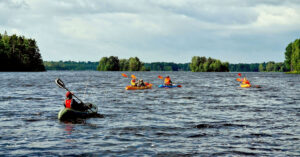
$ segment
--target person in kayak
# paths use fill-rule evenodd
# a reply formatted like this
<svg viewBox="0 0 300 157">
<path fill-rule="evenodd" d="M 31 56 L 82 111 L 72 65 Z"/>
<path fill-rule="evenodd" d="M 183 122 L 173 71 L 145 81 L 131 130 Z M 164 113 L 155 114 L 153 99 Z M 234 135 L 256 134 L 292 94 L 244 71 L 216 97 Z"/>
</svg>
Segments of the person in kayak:
<svg viewBox="0 0 300 157">
<path fill-rule="evenodd" d="M 68 108 L 81 111 L 88 109 L 88 107 L 81 103 L 79 103 L 75 100 L 72 98 L 73 93 L 72 95 L 72 93 L 68 91 L 66 94 L 66 98 L 64 102 L 65 109 L 66 108 Z"/>
<path fill-rule="evenodd" d="M 132 79 L 131 82 L 131 86 L 137 86 L 136 80 L 134 79 Z"/>
<path fill-rule="evenodd" d="M 172 86 L 172 82 L 169 76 L 165 77 L 164 81 L 164 85 L 167 86 Z"/>
<path fill-rule="evenodd" d="M 242 84 L 250 84 L 250 81 L 245 78 L 247 77 L 244 77 L 242 81 Z"/>
<path fill-rule="evenodd" d="M 143 80 L 141 79 L 142 80 L 138 80 L 137 86 L 139 87 L 143 87 L 146 86 Z"/>
</svg>

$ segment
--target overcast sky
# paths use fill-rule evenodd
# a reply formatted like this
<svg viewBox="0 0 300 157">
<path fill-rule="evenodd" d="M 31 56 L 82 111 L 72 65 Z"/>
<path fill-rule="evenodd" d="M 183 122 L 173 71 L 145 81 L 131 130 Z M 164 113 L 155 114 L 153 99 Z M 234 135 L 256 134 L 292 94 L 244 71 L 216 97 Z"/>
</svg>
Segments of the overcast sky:
<svg viewBox="0 0 300 157">
<path fill-rule="evenodd" d="M 215 58 L 232 63 L 249 63 L 269 61 L 283 62 L 284 58 L 284 53 L 286 45 L 300 37 L 300 0 L 97 0 L 0 0 L 0 31 L 2 35 L 6 29 L 8 35 L 15 34 L 36 39 L 44 61 L 68 60 L 81 61 L 99 61 L 101 57 L 114 55 L 120 58 L 138 57 L 144 62 L 152 62 L 161 61 L 181 63 L 190 62 L 192 56 L 203 56 Z"/>
</svg>

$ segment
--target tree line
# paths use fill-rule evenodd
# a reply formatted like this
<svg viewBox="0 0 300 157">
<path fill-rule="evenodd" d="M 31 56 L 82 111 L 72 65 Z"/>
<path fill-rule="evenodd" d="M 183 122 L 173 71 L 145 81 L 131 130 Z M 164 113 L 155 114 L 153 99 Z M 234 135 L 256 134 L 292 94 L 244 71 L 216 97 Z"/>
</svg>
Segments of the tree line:
<svg viewBox="0 0 300 157">
<path fill-rule="evenodd" d="M 252 63 L 250 64 L 240 63 L 238 64 L 229 64 L 229 71 L 232 72 L 258 72 L 259 70 L 259 63 Z"/>
<path fill-rule="evenodd" d="M 195 56 L 193 57 L 192 58 L 192 62 L 191 60 L 190 68 L 192 72 L 228 72 L 229 70 L 229 64 L 228 62 L 224 62 L 224 63 L 217 59 L 203 57 Z"/>
<path fill-rule="evenodd" d="M 44 62 L 47 70 L 88 70 L 111 71 L 182 71 L 205 72 L 225 72 L 229 71 L 234 72 L 285 72 L 290 71 L 294 73 L 300 73 L 300 39 L 296 39 L 295 41 L 290 43 L 286 48 L 285 55 L 285 62 L 277 62 L 277 63 L 273 61 L 261 63 L 243 64 L 245 63 L 234 64 L 230 64 L 227 62 L 222 62 L 216 59 L 196 56 L 193 57 L 191 63 L 187 63 L 181 64 L 164 62 L 142 63 L 138 57 L 132 57 L 128 59 L 119 59 L 115 56 L 106 57 L 102 57 L 99 62 L 61 62 Z"/>
<path fill-rule="evenodd" d="M 44 61 L 44 63 L 46 70 L 76 70 L 74 71 L 81 70 L 96 70 L 97 66 L 98 66 L 99 62 L 93 62 L 87 61 L 89 62 L 84 62 L 66 61 Z"/>
<path fill-rule="evenodd" d="M 286 72 L 287 70 L 287 69 L 284 63 L 280 62 L 276 63 L 273 61 L 269 61 L 271 62 L 257 63 L 245 64 L 241 63 L 237 64 L 229 64 L 229 71 L 232 72 Z"/>
<path fill-rule="evenodd" d="M 28 39 L 23 36 L 17 36 L 16 34 L 10 35 L 12 36 L 7 35 L 7 34 L 6 30 L 4 34 L 0 34 L 0 71 L 45 71 L 45 69 L 41 55 L 39 52 L 39 49 L 35 40 L 33 39 Z"/>
<path fill-rule="evenodd" d="M 165 62 L 155 62 L 151 63 L 145 63 L 144 65 L 147 71 L 190 71 L 189 63 L 181 63 Z"/>
<path fill-rule="evenodd" d="M 274 61 L 269 61 L 271 62 L 264 63 L 266 62 L 259 64 L 259 72 L 285 72 L 289 70 L 287 69 L 285 64 L 282 62 L 275 63 Z"/>
<path fill-rule="evenodd" d="M 297 39 L 293 42 L 289 43 L 287 47 L 286 46 L 285 57 L 285 63 L 284 61 L 287 70 L 291 72 L 298 73 L 300 73 L 300 39 Z"/>
<path fill-rule="evenodd" d="M 117 56 L 112 56 L 108 57 L 102 57 L 98 64 L 97 69 L 99 71 L 145 71 L 144 63 L 142 63 L 138 57 L 131 57 L 128 59 L 121 59 L 119 60 Z"/>
</svg>

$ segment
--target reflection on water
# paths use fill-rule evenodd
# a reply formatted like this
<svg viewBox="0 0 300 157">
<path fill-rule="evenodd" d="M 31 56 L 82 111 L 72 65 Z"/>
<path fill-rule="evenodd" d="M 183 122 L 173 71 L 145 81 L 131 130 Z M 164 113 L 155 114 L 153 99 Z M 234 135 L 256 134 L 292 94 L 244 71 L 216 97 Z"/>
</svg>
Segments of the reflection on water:
<svg viewBox="0 0 300 157">
<path fill-rule="evenodd" d="M 66 133 L 70 135 L 70 133 L 71 135 L 74 128 L 74 124 L 71 122 L 66 122 L 65 125 L 65 131 L 68 132 Z"/>
<path fill-rule="evenodd" d="M 98 156 L 203 156 L 299 156 L 300 140 L 300 96 L 300 75 L 288 75 L 281 73 L 246 73 L 247 77 L 253 85 L 258 85 L 262 87 L 245 89 L 239 87 L 239 83 L 235 81 L 238 73 L 203 73 L 181 72 L 124 72 L 129 76 L 134 73 L 137 77 L 154 84 L 153 89 L 138 91 L 124 91 L 125 86 L 131 81 L 121 76 L 121 72 L 98 72 L 94 71 L 68 72 L 51 71 L 40 73 L 0 73 L 0 155 L 21 156 L 93 155 Z M 78 96 L 86 102 L 92 102 L 98 106 L 100 114 L 95 118 L 76 120 L 72 122 L 61 122 L 57 120 L 57 114 L 62 107 L 65 91 L 55 85 L 54 79 L 60 77 L 68 87 Z M 164 76 L 169 75 L 174 83 L 181 84 L 182 88 L 165 89 L 156 87 L 163 82 L 157 78 L 158 74 Z M 66 147 L 72 149 L 72 151 L 66 151 Z"/>
</svg>

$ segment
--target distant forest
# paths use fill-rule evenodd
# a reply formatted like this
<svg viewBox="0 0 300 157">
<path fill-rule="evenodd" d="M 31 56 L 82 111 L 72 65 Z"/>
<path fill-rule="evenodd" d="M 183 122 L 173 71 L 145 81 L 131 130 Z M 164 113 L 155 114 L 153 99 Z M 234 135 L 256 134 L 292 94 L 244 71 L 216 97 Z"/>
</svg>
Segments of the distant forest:
<svg viewBox="0 0 300 157">
<path fill-rule="evenodd" d="M 8 36 L 6 32 L 4 34 L 0 34 L 0 71 L 45 71 L 45 69 L 41 55 L 39 52 L 39 49 L 35 40 L 26 38 L 23 36 L 11 35 L 13 36 Z"/>
<path fill-rule="evenodd" d="M 111 67 L 105 66 L 106 64 L 110 64 L 107 61 L 109 57 L 107 58 L 106 56 L 106 59 L 103 59 L 99 67 L 99 62 L 85 62 L 65 61 L 44 61 L 44 63 L 46 70 L 95 70 L 99 69 L 97 70 L 104 71 L 108 69 L 106 68 L 110 68 L 113 69 L 114 66 L 109 66 Z M 140 63 L 144 65 L 143 66 L 141 70 L 146 71 L 190 71 L 189 64 L 190 63 L 181 64 L 165 62 L 154 62 L 152 63 Z M 117 69 L 122 69 L 122 71 L 130 71 L 128 68 L 130 67 L 126 65 L 127 60 L 125 59 L 120 59 L 118 64 L 113 64 L 115 65 L 119 65 L 114 67 Z M 117 58 L 111 58 L 111 62 Z M 111 70 L 109 71 L 113 71 L 115 70 Z"/>
<path fill-rule="evenodd" d="M 227 62 L 222 62 L 216 59 L 196 56 L 192 57 L 191 63 L 183 63 L 161 62 L 145 63 L 141 62 L 139 58 L 135 57 L 132 57 L 128 59 L 119 59 L 115 56 L 106 57 L 102 57 L 99 62 L 75 62 L 71 61 L 47 62 L 43 62 L 47 70 L 88 70 L 111 71 L 182 71 L 205 72 L 224 72 L 228 71 L 233 72 L 281 72 L 300 73 L 300 39 L 296 39 L 295 41 L 290 43 L 286 48 L 285 55 L 285 62 L 273 62 L 273 61 L 261 63 L 256 63 L 246 64 L 242 63 L 236 64 L 230 64 Z"/>
<path fill-rule="evenodd" d="M 280 62 L 277 63 L 270 61 L 271 62 L 263 63 L 258 64 L 260 63 L 245 64 L 241 63 L 237 64 L 229 64 L 229 71 L 232 72 L 284 72 L 288 71 L 284 63 Z"/>
<path fill-rule="evenodd" d="M 154 62 L 150 63 L 144 63 L 144 65 L 147 71 L 190 71 L 189 63 L 181 63 L 165 62 Z"/>
<path fill-rule="evenodd" d="M 66 61 L 44 61 L 44 63 L 46 70 L 75 70 L 73 71 L 82 70 L 96 70 L 99 63 L 100 62 L 84 62 Z"/>
<path fill-rule="evenodd" d="M 102 57 L 98 64 L 97 69 L 99 71 L 144 71 L 146 70 L 143 64 L 138 57 L 131 57 L 128 59 L 120 59 L 116 56 L 111 56 L 109 57 Z"/>
<path fill-rule="evenodd" d="M 229 64 L 227 69 L 231 72 L 284 72 L 289 71 L 286 67 L 284 63 L 266 62 L 268 63 L 262 63 L 242 64 L 244 63 L 236 64 Z M 97 70 L 97 66 L 99 68 L 99 62 L 86 62 L 64 61 L 44 61 L 44 63 L 46 70 L 75 70 L 73 71 L 82 70 Z M 152 63 L 142 63 L 144 67 L 142 71 L 191 71 L 190 67 L 190 63 L 183 63 L 161 62 L 154 62 Z M 124 61 L 123 62 L 121 58 L 119 69 L 120 67 L 124 67 L 126 68 Z M 105 72 L 105 69 L 100 70 Z M 127 70 L 123 70 L 126 71 L 130 71 L 128 68 Z M 112 71 L 114 70 L 109 70 Z"/>
</svg>

